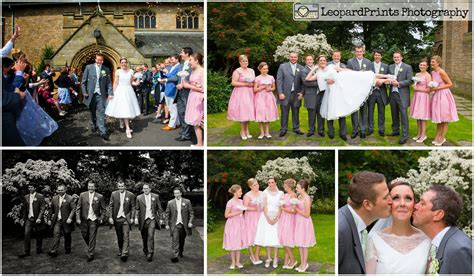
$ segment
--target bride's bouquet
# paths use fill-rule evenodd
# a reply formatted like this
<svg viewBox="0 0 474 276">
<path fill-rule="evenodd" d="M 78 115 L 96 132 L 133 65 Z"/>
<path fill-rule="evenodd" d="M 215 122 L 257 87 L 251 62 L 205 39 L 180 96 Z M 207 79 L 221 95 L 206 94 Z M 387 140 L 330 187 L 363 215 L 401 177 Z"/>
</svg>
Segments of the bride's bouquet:
<svg viewBox="0 0 474 276">
<path fill-rule="evenodd" d="M 387 78 L 391 80 L 396 80 L 396 76 L 394 75 L 389 75 L 391 74 L 387 75 Z"/>
<path fill-rule="evenodd" d="M 439 83 L 435 81 L 430 81 L 428 84 L 429 87 L 434 88 L 438 87 L 439 85 Z"/>
</svg>

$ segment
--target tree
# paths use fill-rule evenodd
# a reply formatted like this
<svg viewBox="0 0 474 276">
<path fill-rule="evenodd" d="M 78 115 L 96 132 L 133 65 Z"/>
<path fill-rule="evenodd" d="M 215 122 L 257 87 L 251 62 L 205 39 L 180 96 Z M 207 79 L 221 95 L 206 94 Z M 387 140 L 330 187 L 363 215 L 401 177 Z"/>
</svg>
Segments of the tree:
<svg viewBox="0 0 474 276">
<path fill-rule="evenodd" d="M 259 182 L 262 188 L 267 188 L 267 181 L 269 177 L 275 177 L 278 185 L 282 188 L 284 180 L 291 178 L 295 179 L 296 181 L 304 179 L 311 182 L 317 178 L 317 174 L 315 173 L 313 169 L 310 165 L 307 157 L 297 158 L 282 158 L 280 157 L 274 160 L 268 160 L 256 173 L 255 177 Z"/>
<path fill-rule="evenodd" d="M 286 37 L 280 46 L 278 46 L 274 55 L 275 61 L 281 62 L 286 61 L 288 57 L 291 52 L 296 52 L 299 56 L 300 61 L 303 62 L 305 54 L 313 54 L 316 58 L 320 55 L 329 55 L 331 51 L 331 45 L 328 44 L 326 38 L 324 34 L 316 35 L 300 34 L 296 34 L 298 35 Z"/>
</svg>

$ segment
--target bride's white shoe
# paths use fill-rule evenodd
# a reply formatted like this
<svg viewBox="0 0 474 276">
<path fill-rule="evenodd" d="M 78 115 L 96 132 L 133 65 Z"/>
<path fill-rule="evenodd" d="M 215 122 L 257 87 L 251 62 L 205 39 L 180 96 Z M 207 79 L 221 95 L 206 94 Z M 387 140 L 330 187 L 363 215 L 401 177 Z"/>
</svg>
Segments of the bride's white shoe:
<svg viewBox="0 0 474 276">
<path fill-rule="evenodd" d="M 127 138 L 131 139 L 132 137 L 131 130 L 126 130 L 126 134 Z"/>
</svg>

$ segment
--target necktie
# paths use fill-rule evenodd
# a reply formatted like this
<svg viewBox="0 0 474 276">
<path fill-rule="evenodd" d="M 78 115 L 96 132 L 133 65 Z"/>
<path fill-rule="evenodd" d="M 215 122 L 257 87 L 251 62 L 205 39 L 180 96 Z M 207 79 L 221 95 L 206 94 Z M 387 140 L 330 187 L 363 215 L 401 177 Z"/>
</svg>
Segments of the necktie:
<svg viewBox="0 0 474 276">
<path fill-rule="evenodd" d="M 293 74 L 294 76 L 296 72 L 296 66 L 297 65 L 293 64 L 291 66 Z"/>
<path fill-rule="evenodd" d="M 368 236 L 368 231 L 365 229 L 361 231 L 361 240 L 362 250 L 365 257 L 367 244 Z"/>
<path fill-rule="evenodd" d="M 362 60 L 358 60 L 359 68 L 360 71 L 362 68 Z"/>
<path fill-rule="evenodd" d="M 63 199 L 60 195 L 59 198 L 59 208 L 58 215 L 58 219 L 62 219 L 61 214 L 61 209 L 60 211 L 62 204 Z"/>
<path fill-rule="evenodd" d="M 438 274 L 439 264 L 438 260 L 436 258 L 437 251 L 437 247 L 436 246 L 432 244 L 430 249 L 429 268 L 429 274 L 433 275 L 437 275 Z"/>
<path fill-rule="evenodd" d="M 34 198 L 34 194 L 30 194 L 29 210 L 29 218 L 33 218 L 34 216 L 33 207 L 33 203 L 35 196 Z"/>
</svg>

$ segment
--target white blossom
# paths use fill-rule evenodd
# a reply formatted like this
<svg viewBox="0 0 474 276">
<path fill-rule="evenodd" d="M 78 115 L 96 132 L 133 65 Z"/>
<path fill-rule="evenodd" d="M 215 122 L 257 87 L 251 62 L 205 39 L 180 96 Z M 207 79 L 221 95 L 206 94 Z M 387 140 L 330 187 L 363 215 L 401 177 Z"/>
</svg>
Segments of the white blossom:
<svg viewBox="0 0 474 276">
<path fill-rule="evenodd" d="M 294 52 L 298 54 L 301 59 L 304 54 L 312 54 L 316 57 L 323 54 L 328 55 L 331 51 L 331 45 L 327 41 L 325 34 L 316 35 L 302 34 L 298 34 L 294 36 L 289 36 L 285 38 L 281 45 L 277 47 L 274 57 L 275 61 L 286 61 L 290 53 Z"/>
</svg>

